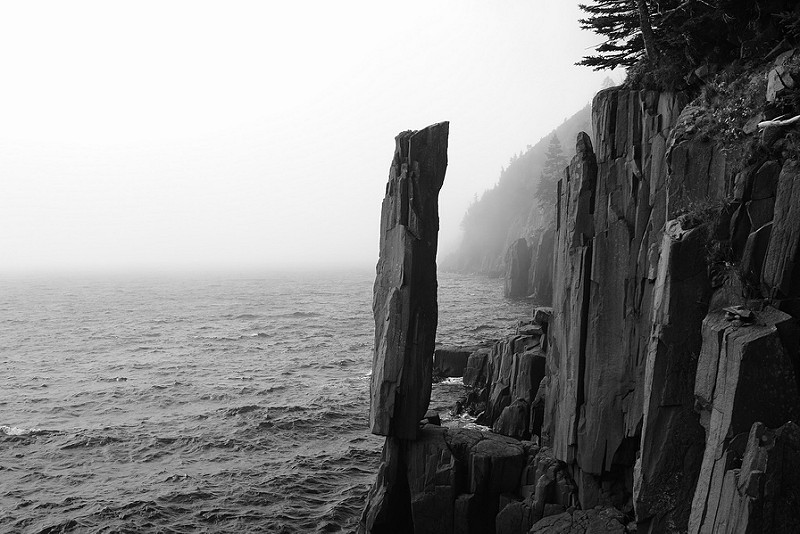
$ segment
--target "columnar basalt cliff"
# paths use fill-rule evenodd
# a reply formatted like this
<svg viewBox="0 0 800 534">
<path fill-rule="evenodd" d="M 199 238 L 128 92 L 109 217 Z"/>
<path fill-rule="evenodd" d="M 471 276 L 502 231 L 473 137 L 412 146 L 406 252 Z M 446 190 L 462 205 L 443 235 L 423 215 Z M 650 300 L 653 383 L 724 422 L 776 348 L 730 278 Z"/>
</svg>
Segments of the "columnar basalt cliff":
<svg viewBox="0 0 800 534">
<path fill-rule="evenodd" d="M 786 488 L 769 494 L 743 490 L 745 471 L 739 471 L 749 433 L 782 427 L 797 417 L 800 406 L 797 390 L 798 337 L 794 293 L 798 273 L 793 268 L 798 246 L 797 216 L 789 215 L 797 157 L 766 134 L 735 149 L 701 130 L 711 111 L 679 94 L 611 89 L 598 94 L 593 104 L 594 151 L 585 137 L 579 137 L 577 154 L 560 185 L 554 279 L 554 311 L 547 362 L 545 421 L 541 436 L 575 479 L 582 508 L 608 503 L 637 519 L 639 532 L 734 532 L 743 532 L 792 531 L 800 512 L 767 520 L 751 511 L 785 509 L 798 501 L 795 480 L 785 480 Z M 795 446 L 793 430 L 775 430 Z"/>
<path fill-rule="evenodd" d="M 593 103 L 593 137 L 577 135 L 576 153 L 559 184 L 551 267 L 542 266 L 548 237 L 514 245 L 508 265 L 531 263 L 526 287 L 552 287 L 552 308 L 535 307 L 532 318 L 519 322 L 516 334 L 470 353 L 463 374 L 468 393 L 455 407 L 475 416 L 493 432 L 433 427 L 428 416 L 416 442 L 388 437 L 379 478 L 364 516 L 366 525 L 378 525 L 374 517 L 392 518 L 399 530 L 372 528 L 372 532 L 538 533 L 543 532 L 734 533 L 800 532 L 800 324 L 800 186 L 800 131 L 793 121 L 781 123 L 779 102 L 790 90 L 800 104 L 800 56 L 791 50 L 778 56 L 771 68 L 747 72 L 740 86 L 762 93 L 733 135 L 729 122 L 717 123 L 731 111 L 682 94 L 614 88 L 599 92 Z M 523 285 L 517 269 L 512 269 L 517 286 Z"/>
<path fill-rule="evenodd" d="M 677 407 L 683 405 L 691 414 L 679 420 L 680 432 L 698 436 L 702 431 L 696 417 L 691 415 L 693 377 L 679 377 L 687 383 L 665 385 L 669 399 L 650 398 L 655 392 L 645 386 L 645 371 L 650 351 L 652 311 L 657 288 L 664 289 L 665 281 L 656 285 L 668 200 L 666 155 L 669 137 L 683 104 L 681 95 L 648 93 L 612 89 L 598 93 L 593 106 L 593 121 L 597 143 L 595 151 L 585 136 L 578 138 L 578 151 L 561 184 L 558 211 L 552 349 L 548 358 L 549 381 L 545 428 L 557 457 L 569 463 L 580 489 L 581 505 L 590 508 L 601 502 L 608 502 L 627 512 L 633 512 L 634 469 L 645 423 L 644 412 L 648 405 L 648 417 L 660 417 L 662 406 Z M 652 488 L 648 482 L 640 486 L 641 509 L 670 515 L 670 500 L 678 488 Z M 640 472 L 657 474 L 658 485 L 685 484 L 664 473 L 656 457 L 643 457 Z M 691 315 L 691 307 L 702 307 L 694 316 L 698 327 L 704 313 L 701 287 L 699 294 L 687 291 L 687 298 L 693 299 L 682 320 Z M 709 178 L 698 171 L 692 180 L 708 183 Z M 660 502 L 651 504 L 650 491 Z M 671 302 L 680 307 L 687 302 Z M 673 446 L 668 441 L 658 446 Z"/>
</svg>

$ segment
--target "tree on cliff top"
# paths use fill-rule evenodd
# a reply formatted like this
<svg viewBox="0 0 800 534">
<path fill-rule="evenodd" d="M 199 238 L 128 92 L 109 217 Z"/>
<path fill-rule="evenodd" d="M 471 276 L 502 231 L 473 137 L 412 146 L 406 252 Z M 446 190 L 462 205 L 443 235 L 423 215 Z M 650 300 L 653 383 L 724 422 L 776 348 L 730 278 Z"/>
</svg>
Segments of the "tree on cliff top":
<svg viewBox="0 0 800 534">
<path fill-rule="evenodd" d="M 639 26 L 639 14 L 636 4 L 631 0 L 595 0 L 593 4 L 579 4 L 580 9 L 587 13 L 587 17 L 579 20 L 581 27 L 599 34 L 607 39 L 595 49 L 598 54 L 584 57 L 578 64 L 591 67 L 597 70 L 615 68 L 619 66 L 630 67 L 638 62 L 644 49 Z"/>
<path fill-rule="evenodd" d="M 535 193 L 536 198 L 543 216 L 542 220 L 550 222 L 554 220 L 555 205 L 557 201 L 557 184 L 563 175 L 564 169 L 568 163 L 557 135 L 554 133 L 550 140 L 547 149 L 545 163 Z"/>
<path fill-rule="evenodd" d="M 679 85 L 683 77 L 695 67 L 704 63 L 726 64 L 735 59 L 760 59 L 783 38 L 796 45 L 798 37 L 791 34 L 791 25 L 785 20 L 800 21 L 800 11 L 797 0 L 772 0 L 768 2 L 744 0 L 594 0 L 579 7 L 588 15 L 579 21 L 582 28 L 593 31 L 607 39 L 595 48 L 595 54 L 584 57 L 578 64 L 592 67 L 596 70 L 619 67 L 636 67 L 636 72 L 652 74 L 647 85 Z"/>
</svg>

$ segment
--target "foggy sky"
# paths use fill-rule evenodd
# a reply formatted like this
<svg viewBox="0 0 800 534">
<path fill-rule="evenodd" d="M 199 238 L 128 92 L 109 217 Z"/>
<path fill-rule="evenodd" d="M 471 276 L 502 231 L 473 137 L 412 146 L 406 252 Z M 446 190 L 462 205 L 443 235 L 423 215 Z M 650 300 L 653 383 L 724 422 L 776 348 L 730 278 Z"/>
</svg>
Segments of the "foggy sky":
<svg viewBox="0 0 800 534">
<path fill-rule="evenodd" d="M 572 65 L 602 39 L 578 28 L 579 9 L 568 0 L 347 1 L 308 2 L 5 2 L 0 9 L 0 214 L 0 271 L 29 272 L 56 270 L 287 268 L 331 265 L 373 268 L 377 258 L 380 207 L 397 132 L 450 120 L 449 166 L 441 196 L 440 256 L 456 247 L 461 219 L 473 196 L 492 186 L 511 156 L 537 141 L 586 104 L 607 75 Z"/>
</svg>

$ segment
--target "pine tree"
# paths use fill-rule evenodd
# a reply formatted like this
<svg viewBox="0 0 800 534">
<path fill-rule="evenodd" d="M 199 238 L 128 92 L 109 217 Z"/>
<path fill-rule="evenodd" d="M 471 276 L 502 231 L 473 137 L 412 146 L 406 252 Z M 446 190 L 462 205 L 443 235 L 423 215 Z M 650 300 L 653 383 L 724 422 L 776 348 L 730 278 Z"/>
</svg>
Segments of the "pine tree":
<svg viewBox="0 0 800 534">
<path fill-rule="evenodd" d="M 535 193 L 538 202 L 544 219 L 548 224 L 552 221 L 556 203 L 557 185 L 558 181 L 563 177 L 564 169 L 568 163 L 566 157 L 563 152 L 561 144 L 556 134 L 553 134 L 547 149 L 545 163 Z"/>
<path fill-rule="evenodd" d="M 640 31 L 640 17 L 638 8 L 633 0 L 595 0 L 593 4 L 579 4 L 580 9 L 587 13 L 587 17 L 579 20 L 582 28 L 593 31 L 608 39 L 596 48 L 597 55 L 584 57 L 578 64 L 591 67 L 596 70 L 607 69 L 612 69 L 619 66 L 630 67 L 637 63 L 644 50 L 643 42 Z"/>
<path fill-rule="evenodd" d="M 773 44 L 784 36 L 776 34 L 775 19 L 779 12 L 796 6 L 796 0 L 775 0 L 770 4 L 748 0 L 594 0 L 579 6 L 587 16 L 579 20 L 582 28 L 593 31 L 607 40 L 596 47 L 594 55 L 585 57 L 578 63 L 598 70 L 619 67 L 632 67 L 647 60 L 651 68 L 657 68 L 659 63 L 681 67 L 683 76 L 690 67 L 705 62 L 726 63 L 740 56 L 743 50 L 753 48 L 742 46 L 747 40 L 759 44 L 768 51 Z"/>
</svg>

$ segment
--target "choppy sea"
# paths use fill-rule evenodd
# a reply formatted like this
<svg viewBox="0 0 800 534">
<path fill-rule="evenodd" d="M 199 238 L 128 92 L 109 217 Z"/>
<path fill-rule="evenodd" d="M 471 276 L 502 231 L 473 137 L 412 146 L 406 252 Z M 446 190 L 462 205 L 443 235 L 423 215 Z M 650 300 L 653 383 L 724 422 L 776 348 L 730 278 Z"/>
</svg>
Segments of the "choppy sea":
<svg viewBox="0 0 800 534">
<path fill-rule="evenodd" d="M 376 471 L 382 439 L 368 434 L 368 393 L 373 341 L 372 292 L 374 273 L 370 272 L 278 274 L 255 277 L 125 277 L 0 279 L 0 532 L 43 533 L 80 532 L 267 532 L 353 532 Z M 517 319 L 529 313 L 528 305 L 503 300 L 501 281 L 442 273 L 439 280 L 439 343 L 469 344 L 496 338 L 509 332 Z M 447 383 L 435 385 L 433 407 L 447 410 L 448 391 L 462 386 Z"/>
</svg>

